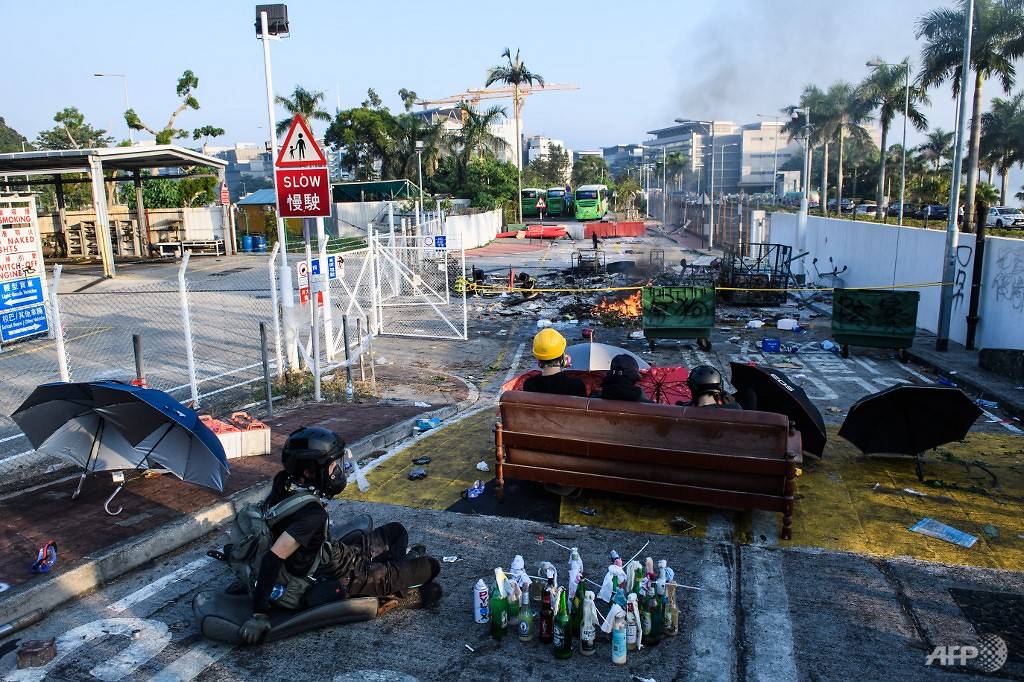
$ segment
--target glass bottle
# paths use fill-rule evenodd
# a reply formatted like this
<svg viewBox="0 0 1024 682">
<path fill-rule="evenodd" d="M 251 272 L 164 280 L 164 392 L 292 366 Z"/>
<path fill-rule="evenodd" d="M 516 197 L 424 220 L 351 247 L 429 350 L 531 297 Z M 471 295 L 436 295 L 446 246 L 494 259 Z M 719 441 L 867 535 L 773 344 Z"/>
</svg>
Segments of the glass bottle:
<svg viewBox="0 0 1024 682">
<path fill-rule="evenodd" d="M 617 665 L 624 665 L 627 661 L 626 623 L 622 614 L 618 613 L 614 618 L 611 636 L 611 652 L 612 662 Z"/>
<path fill-rule="evenodd" d="M 572 634 L 569 615 L 568 614 L 568 601 L 566 591 L 562 589 L 559 594 L 558 610 L 553 622 L 553 634 L 554 654 L 556 658 L 563 659 L 569 659 L 572 655 Z"/>
</svg>

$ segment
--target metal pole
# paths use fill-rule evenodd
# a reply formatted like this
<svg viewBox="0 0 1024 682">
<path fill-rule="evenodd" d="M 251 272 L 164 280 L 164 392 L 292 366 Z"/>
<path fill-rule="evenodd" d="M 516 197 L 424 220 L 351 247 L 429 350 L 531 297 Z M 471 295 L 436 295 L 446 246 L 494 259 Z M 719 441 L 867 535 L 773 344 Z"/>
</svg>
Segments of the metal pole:
<svg viewBox="0 0 1024 682">
<path fill-rule="evenodd" d="M 900 196 L 899 200 L 900 204 L 898 220 L 898 226 L 902 227 L 904 218 L 905 184 L 907 129 L 909 110 L 909 83 L 910 63 L 908 58 L 905 64 L 905 99 L 901 157 Z M 882 150 L 882 154 L 885 155 L 885 150 Z"/>
<path fill-rule="evenodd" d="M 184 251 L 178 273 L 179 295 L 184 335 L 188 376 L 191 389 L 192 403 L 191 408 L 198 409 L 199 401 L 191 322 L 187 294 L 186 273 L 191 253 L 190 251 Z"/>
<path fill-rule="evenodd" d="M 280 315 L 277 284 L 275 274 L 274 262 L 278 252 L 282 247 L 281 243 L 279 242 L 274 245 L 268 261 L 268 280 L 271 299 L 271 308 L 273 323 L 275 346 L 276 367 L 278 379 L 282 378 L 284 374 L 284 366 L 282 352 Z"/>
<path fill-rule="evenodd" d="M 808 217 L 809 197 L 810 176 L 812 149 L 810 141 L 811 130 L 810 125 L 810 108 L 802 110 L 805 118 L 805 153 L 800 206 L 798 215 L 796 240 L 798 253 L 803 253 L 805 250 L 806 229 Z M 796 263 L 798 274 L 806 275 L 806 269 L 804 263 L 805 259 L 801 258 Z"/>
<path fill-rule="evenodd" d="M 289 370 L 298 369 L 298 352 L 296 340 L 294 313 L 294 304 L 291 275 L 288 265 L 286 247 L 286 234 L 284 221 L 280 216 L 280 208 L 277 206 L 277 229 L 278 241 L 281 245 L 278 281 L 284 326 L 284 337 Z M 268 21 L 267 12 L 261 12 L 260 15 L 268 117 L 268 129 L 271 145 L 271 162 L 275 164 L 278 153 L 276 131 L 276 124 L 270 55 Z M 276 172 L 274 178 L 275 197 L 277 193 Z"/>
<path fill-rule="evenodd" d="M 322 293 L 324 310 L 323 314 L 324 334 L 326 346 L 325 350 L 326 358 L 329 362 L 333 361 L 335 344 L 332 307 L 330 288 L 327 247 L 329 239 L 325 232 L 324 217 L 316 217 L 316 225 L 319 253 L 320 272 L 318 286 L 322 287 Z"/>
<path fill-rule="evenodd" d="M 347 315 L 342 315 L 342 327 L 345 359 L 346 381 L 346 396 L 347 402 L 353 402 L 354 398 L 354 392 L 348 331 L 347 320 Z"/>
<path fill-rule="evenodd" d="M 358 358 L 361 382 L 365 382 L 366 378 L 365 373 L 365 363 L 364 354 L 360 353 Z M 361 346 L 364 337 L 363 334 L 363 321 L 361 318 L 357 318 L 356 322 L 357 328 L 357 337 Z"/>
<path fill-rule="evenodd" d="M 956 254 L 958 238 L 957 218 L 963 157 L 964 137 L 967 115 L 967 85 L 970 72 L 970 61 L 973 25 L 974 0 L 967 0 L 965 16 L 964 43 L 962 56 L 960 98 L 953 165 L 951 171 L 951 182 L 945 246 L 945 258 L 943 270 L 940 307 L 936 344 L 936 351 L 948 351 L 953 296 L 952 284 L 956 276 Z"/>
<path fill-rule="evenodd" d="M 70 374 L 58 298 L 58 289 L 62 268 L 62 264 L 56 264 L 53 270 L 53 278 L 49 288 L 50 308 L 59 372 L 62 381 L 66 383 L 70 382 Z"/>
<path fill-rule="evenodd" d="M 423 185 L 422 170 L 422 150 L 417 149 L 418 163 L 418 176 L 419 186 L 420 202 L 421 206 L 425 206 L 424 199 Z"/>
<path fill-rule="evenodd" d="M 714 121 L 710 121 L 712 146 L 711 150 L 710 187 L 711 199 L 709 207 L 709 231 L 707 244 L 709 249 L 713 247 L 713 237 L 715 218 L 715 153 L 715 128 Z"/>
<path fill-rule="evenodd" d="M 141 336 L 138 334 L 132 334 L 132 341 L 136 372 L 136 381 L 138 386 L 145 388 L 146 386 L 143 352 L 142 354 Z"/>
<path fill-rule="evenodd" d="M 304 221 L 303 231 L 307 269 L 307 277 L 309 300 L 312 365 L 311 369 L 313 374 L 314 400 L 319 403 L 322 399 L 321 390 L 321 374 L 318 311 L 318 295 L 313 286 L 311 243 L 308 222 Z"/>
<path fill-rule="evenodd" d="M 772 181 L 773 197 L 777 199 L 778 195 L 777 189 L 778 157 L 778 136 L 779 132 L 778 117 L 774 118 L 775 125 L 773 149 L 773 172 Z"/>
<path fill-rule="evenodd" d="M 372 395 L 377 395 L 377 386 L 375 372 L 375 359 L 372 344 L 373 332 L 371 328 L 369 319 L 367 319 L 367 327 L 368 331 L 367 344 L 367 351 L 369 356 L 370 364 L 371 388 Z"/>
<path fill-rule="evenodd" d="M 663 226 L 667 224 L 667 145 L 663 147 L 662 189 L 662 224 Z"/>
<path fill-rule="evenodd" d="M 267 338 L 265 322 L 260 321 L 259 325 L 261 348 L 261 357 L 266 396 L 267 416 L 273 418 L 272 391 L 272 385 L 270 375 Z"/>
</svg>

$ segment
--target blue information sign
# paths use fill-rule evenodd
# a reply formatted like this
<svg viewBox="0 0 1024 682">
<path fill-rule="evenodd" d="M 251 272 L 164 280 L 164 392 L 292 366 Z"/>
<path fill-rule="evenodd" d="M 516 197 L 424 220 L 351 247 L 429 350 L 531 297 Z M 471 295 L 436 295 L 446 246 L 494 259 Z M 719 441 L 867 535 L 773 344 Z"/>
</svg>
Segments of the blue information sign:
<svg viewBox="0 0 1024 682">
<path fill-rule="evenodd" d="M 29 277 L 29 278 L 0 283 L 0 310 L 10 311 L 12 308 L 41 303 L 44 301 L 41 277 Z"/>
<path fill-rule="evenodd" d="M 327 261 L 328 279 L 337 279 L 337 256 L 331 255 L 327 257 Z M 318 258 L 311 259 L 312 273 L 314 275 L 321 275 L 321 266 Z"/>
<path fill-rule="evenodd" d="M 446 235 L 434 236 L 434 244 L 435 248 L 446 248 Z"/>
<path fill-rule="evenodd" d="M 0 341 L 8 342 L 47 332 L 48 325 L 45 306 L 40 304 L 9 311 L 0 312 Z"/>
</svg>

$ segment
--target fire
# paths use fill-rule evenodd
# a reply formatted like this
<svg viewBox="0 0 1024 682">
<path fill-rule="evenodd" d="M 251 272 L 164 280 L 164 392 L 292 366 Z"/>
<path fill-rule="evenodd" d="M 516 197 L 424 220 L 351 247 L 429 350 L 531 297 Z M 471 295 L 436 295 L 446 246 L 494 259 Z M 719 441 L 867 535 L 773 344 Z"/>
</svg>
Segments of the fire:
<svg viewBox="0 0 1024 682">
<path fill-rule="evenodd" d="M 642 316 L 641 292 L 639 290 L 624 299 L 618 300 L 613 300 L 603 299 L 592 308 L 592 315 L 597 316 L 612 314 L 630 318 L 638 318 Z"/>
</svg>

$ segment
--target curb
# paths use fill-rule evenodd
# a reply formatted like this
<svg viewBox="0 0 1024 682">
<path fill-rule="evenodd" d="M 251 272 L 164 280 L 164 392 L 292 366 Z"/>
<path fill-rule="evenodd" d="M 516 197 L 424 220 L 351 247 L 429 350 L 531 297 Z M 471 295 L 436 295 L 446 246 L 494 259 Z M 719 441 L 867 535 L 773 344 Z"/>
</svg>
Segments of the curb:
<svg viewBox="0 0 1024 682">
<path fill-rule="evenodd" d="M 950 376 L 950 370 L 941 366 L 927 357 L 918 353 L 912 348 L 908 348 L 906 351 L 909 358 L 964 387 L 969 389 L 989 399 L 995 399 L 999 404 L 1001 410 L 1019 418 L 1024 417 L 1024 403 L 1016 396 L 1012 396 L 981 381 L 964 374 L 958 373 Z"/>
<path fill-rule="evenodd" d="M 10 622 L 36 610 L 47 613 L 66 602 L 92 591 L 148 562 L 205 536 L 233 518 L 238 509 L 267 495 L 270 485 L 268 481 L 235 493 L 226 499 L 172 522 L 85 558 L 81 564 L 41 582 L 15 587 L 4 593 L 0 602 L 0 623 Z M 448 418 L 462 411 L 467 406 L 456 404 L 429 411 L 394 424 L 354 442 L 348 447 L 357 459 L 365 457 L 378 450 L 385 450 L 410 436 L 416 420 L 433 417 Z"/>
</svg>

